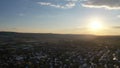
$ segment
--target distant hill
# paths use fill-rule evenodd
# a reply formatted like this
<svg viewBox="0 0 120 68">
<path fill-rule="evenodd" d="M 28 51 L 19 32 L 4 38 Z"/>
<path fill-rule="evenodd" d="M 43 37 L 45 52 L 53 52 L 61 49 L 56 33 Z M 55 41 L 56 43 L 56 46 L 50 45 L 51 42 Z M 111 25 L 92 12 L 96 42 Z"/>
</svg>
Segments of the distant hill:
<svg viewBox="0 0 120 68">
<path fill-rule="evenodd" d="M 45 33 L 24 33 L 10 32 L 0 32 L 0 39 L 5 40 L 13 40 L 11 39 L 17 40 L 15 39 L 19 40 L 18 39 L 30 40 L 34 40 L 39 41 L 37 40 L 42 41 L 51 41 L 64 40 L 82 40 L 80 39 L 84 40 L 89 39 L 96 37 L 93 35 L 89 35 L 79 34 L 81 35 L 77 34 L 59 34 Z"/>
<path fill-rule="evenodd" d="M 32 40 L 37 41 L 53 41 L 51 42 L 56 41 L 63 40 L 61 41 L 66 40 L 86 40 L 84 41 L 90 40 L 90 41 L 94 40 L 94 41 L 99 39 L 102 40 L 111 40 L 120 41 L 120 36 L 99 36 L 91 35 L 87 34 L 89 35 L 85 34 L 59 34 L 45 33 L 25 33 L 11 32 L 6 32 L 2 31 L 1 33 L 0 31 L 0 41 L 3 40 L 1 41 L 6 40 L 10 41 L 17 40 L 19 41 L 20 40 L 26 41 L 27 39 L 27 41 L 30 40 L 34 41 Z"/>
<path fill-rule="evenodd" d="M 46 33 L 25 33 L 11 32 L 6 32 L 2 31 L 1 33 L 0 31 L 0 36 L 16 36 L 21 37 L 19 36 L 32 37 L 49 37 L 47 38 L 53 37 L 51 38 L 56 37 L 79 37 L 77 36 L 82 37 L 87 37 L 94 36 L 96 35 L 83 34 L 60 34 Z"/>
</svg>

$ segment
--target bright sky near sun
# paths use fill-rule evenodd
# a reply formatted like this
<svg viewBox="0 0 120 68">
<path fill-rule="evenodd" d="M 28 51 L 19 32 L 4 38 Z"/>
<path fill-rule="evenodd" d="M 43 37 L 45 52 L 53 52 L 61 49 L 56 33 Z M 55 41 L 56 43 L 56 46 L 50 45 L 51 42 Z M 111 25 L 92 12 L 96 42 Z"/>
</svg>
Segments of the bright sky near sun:
<svg viewBox="0 0 120 68">
<path fill-rule="evenodd" d="M 0 0 L 0 31 L 9 31 L 22 32 L 26 32 L 45 33 L 57 33 L 74 34 L 88 34 L 107 35 L 120 35 L 120 0 Z"/>
</svg>

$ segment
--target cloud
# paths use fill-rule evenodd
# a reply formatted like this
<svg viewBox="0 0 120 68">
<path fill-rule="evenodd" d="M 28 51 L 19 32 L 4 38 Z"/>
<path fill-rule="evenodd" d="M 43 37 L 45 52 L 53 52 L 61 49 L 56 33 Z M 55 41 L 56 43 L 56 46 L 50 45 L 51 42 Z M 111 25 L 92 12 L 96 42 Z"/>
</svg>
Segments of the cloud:
<svg viewBox="0 0 120 68">
<path fill-rule="evenodd" d="M 120 18 L 120 15 L 116 16 L 119 18 Z"/>
<path fill-rule="evenodd" d="M 114 9 L 120 9 L 120 0 L 85 0 L 87 1 L 83 1 L 82 4 L 83 7 L 94 8 L 100 8 L 111 9 L 109 10 Z"/>
<path fill-rule="evenodd" d="M 71 8 L 75 6 L 75 3 L 69 2 L 71 3 L 67 3 L 64 7 Z"/>
<path fill-rule="evenodd" d="M 19 16 L 24 16 L 26 14 L 20 13 L 19 12 Z"/>
<path fill-rule="evenodd" d="M 76 5 L 75 2 L 69 2 L 63 5 L 50 3 L 51 2 L 37 2 L 37 4 L 44 6 L 49 6 L 57 8 L 72 8 Z"/>
<path fill-rule="evenodd" d="M 120 26 L 113 26 L 113 28 L 118 29 L 120 29 Z"/>
<path fill-rule="evenodd" d="M 65 0 L 68 1 L 80 1 L 78 0 Z"/>
</svg>

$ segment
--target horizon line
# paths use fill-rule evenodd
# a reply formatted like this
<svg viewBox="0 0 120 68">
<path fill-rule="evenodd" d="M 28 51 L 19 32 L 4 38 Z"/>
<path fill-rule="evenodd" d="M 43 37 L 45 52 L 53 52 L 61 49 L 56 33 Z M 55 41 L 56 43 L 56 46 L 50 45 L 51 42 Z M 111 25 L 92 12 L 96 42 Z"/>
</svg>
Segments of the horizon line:
<svg viewBox="0 0 120 68">
<path fill-rule="evenodd" d="M 34 34 L 55 34 L 68 35 L 86 35 L 97 36 L 120 36 L 120 35 L 115 34 L 117 35 L 114 34 L 112 35 L 111 34 L 109 35 L 105 34 L 107 35 L 98 34 L 100 35 L 92 34 L 84 34 L 80 33 L 82 34 L 74 33 L 59 33 L 47 32 L 49 33 L 45 32 L 23 32 L 11 31 L 0 31 L 0 32 L 4 32 L 11 33 L 9 32 L 16 33 L 26 33 L 31 34 L 29 33 Z"/>
</svg>

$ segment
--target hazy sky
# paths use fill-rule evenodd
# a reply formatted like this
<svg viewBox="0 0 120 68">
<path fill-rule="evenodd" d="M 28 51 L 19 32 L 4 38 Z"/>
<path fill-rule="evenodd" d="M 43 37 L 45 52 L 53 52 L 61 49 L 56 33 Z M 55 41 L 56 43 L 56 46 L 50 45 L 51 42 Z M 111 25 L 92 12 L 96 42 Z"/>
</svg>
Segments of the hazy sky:
<svg viewBox="0 0 120 68">
<path fill-rule="evenodd" d="M 10 31 L 25 32 L 50 33 L 61 33 L 84 34 L 99 34 L 103 35 L 105 34 L 110 35 L 112 34 L 117 35 L 115 34 L 120 35 L 120 0 L 0 0 L 0 31 Z M 101 30 L 96 33 L 96 32 L 89 31 L 88 25 L 90 22 L 90 20 L 93 20 L 97 18 L 103 25 L 104 29 Z"/>
</svg>

